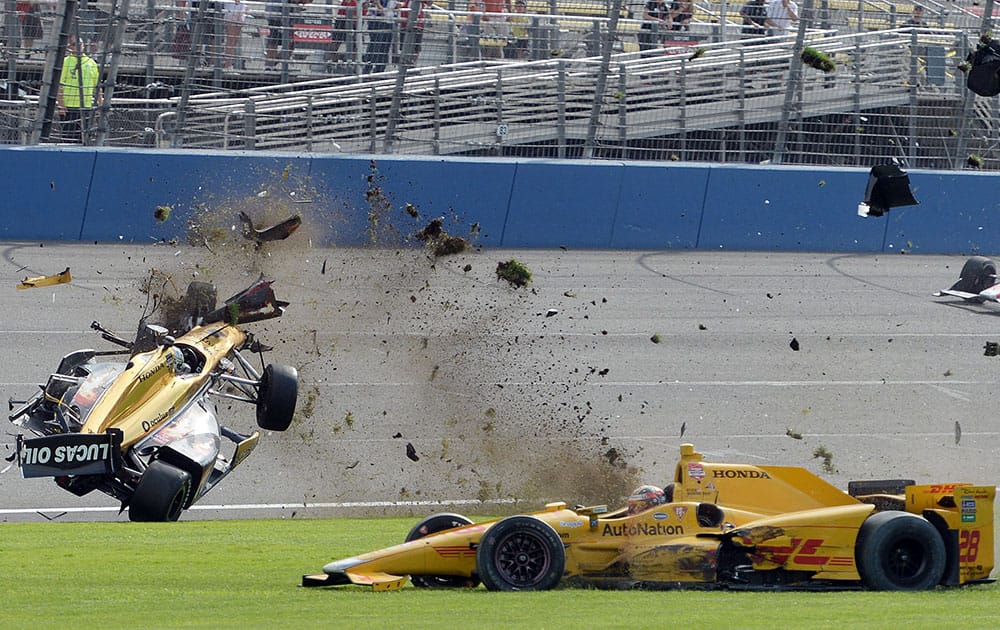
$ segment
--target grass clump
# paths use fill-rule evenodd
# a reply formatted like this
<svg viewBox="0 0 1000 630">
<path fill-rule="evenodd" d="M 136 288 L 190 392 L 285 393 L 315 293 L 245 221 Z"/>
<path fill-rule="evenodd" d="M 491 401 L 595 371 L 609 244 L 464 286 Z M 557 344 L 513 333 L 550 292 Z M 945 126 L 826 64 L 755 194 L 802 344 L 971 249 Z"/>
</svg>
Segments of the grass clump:
<svg viewBox="0 0 1000 630">
<path fill-rule="evenodd" d="M 496 274 L 498 279 L 507 281 L 516 288 L 524 287 L 532 281 L 532 273 L 521 263 L 514 259 L 504 262 L 497 263 Z"/>
</svg>

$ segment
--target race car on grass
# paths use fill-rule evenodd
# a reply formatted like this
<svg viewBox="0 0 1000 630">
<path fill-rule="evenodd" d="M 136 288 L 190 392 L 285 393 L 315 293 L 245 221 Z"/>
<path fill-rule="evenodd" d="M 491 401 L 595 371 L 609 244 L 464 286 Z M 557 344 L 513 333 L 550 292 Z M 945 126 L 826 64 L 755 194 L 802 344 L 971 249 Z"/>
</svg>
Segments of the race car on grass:
<svg viewBox="0 0 1000 630">
<path fill-rule="evenodd" d="M 243 462 L 257 446 L 261 432 L 244 435 L 223 425 L 218 421 L 216 398 L 255 404 L 257 425 L 264 430 L 285 431 L 292 420 L 298 393 L 298 375 L 294 367 L 263 363 L 264 346 L 240 328 L 242 324 L 281 316 L 287 304 L 276 299 L 270 282 L 262 279 L 216 308 L 216 287 L 204 282 L 191 282 L 184 296 L 144 317 L 132 342 L 93 322 L 90 327 L 123 349 L 102 351 L 83 349 L 67 354 L 37 393 L 25 401 L 9 401 L 10 421 L 26 433 L 17 435 L 15 458 L 24 478 L 53 477 L 59 486 L 81 497 L 96 489 L 120 501 L 132 521 L 173 521 Z M 246 350 L 261 355 L 260 370 L 243 354 Z"/>
<path fill-rule="evenodd" d="M 852 481 L 846 493 L 803 468 L 706 462 L 691 444 L 683 444 L 673 482 L 664 489 L 664 502 L 632 515 L 626 508 L 610 511 L 604 506 L 568 508 L 564 502 L 550 503 L 541 511 L 477 524 L 458 514 L 434 514 L 415 524 L 403 544 L 331 562 L 319 574 L 303 575 L 302 586 L 366 585 L 382 591 L 403 588 L 408 577 L 416 587 L 475 587 L 481 582 L 488 590 L 547 590 L 566 583 L 609 588 L 671 588 L 682 587 L 918 590 L 988 581 L 993 567 L 993 515 L 995 487 L 952 483 L 917 486 L 912 480 Z"/>
</svg>

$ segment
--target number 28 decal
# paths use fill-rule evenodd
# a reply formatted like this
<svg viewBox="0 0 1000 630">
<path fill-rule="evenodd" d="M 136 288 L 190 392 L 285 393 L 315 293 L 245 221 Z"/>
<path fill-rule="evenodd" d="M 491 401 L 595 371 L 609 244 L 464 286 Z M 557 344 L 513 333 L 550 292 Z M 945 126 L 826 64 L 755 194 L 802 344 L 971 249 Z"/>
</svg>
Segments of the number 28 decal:
<svg viewBox="0 0 1000 630">
<path fill-rule="evenodd" d="M 971 563 L 975 562 L 978 556 L 981 534 L 980 530 L 960 530 L 959 551 L 959 559 L 960 563 Z"/>
</svg>

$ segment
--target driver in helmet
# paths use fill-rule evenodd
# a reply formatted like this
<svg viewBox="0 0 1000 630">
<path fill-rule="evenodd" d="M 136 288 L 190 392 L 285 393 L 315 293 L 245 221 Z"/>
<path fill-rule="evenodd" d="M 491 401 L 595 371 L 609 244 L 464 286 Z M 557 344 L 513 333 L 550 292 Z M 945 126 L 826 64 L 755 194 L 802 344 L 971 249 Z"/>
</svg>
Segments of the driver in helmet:
<svg viewBox="0 0 1000 630">
<path fill-rule="evenodd" d="M 661 489 L 655 486 L 649 485 L 643 485 L 634 490 L 628 498 L 628 507 L 627 514 L 633 515 L 659 505 L 665 504 L 667 501 L 666 493 Z"/>
</svg>

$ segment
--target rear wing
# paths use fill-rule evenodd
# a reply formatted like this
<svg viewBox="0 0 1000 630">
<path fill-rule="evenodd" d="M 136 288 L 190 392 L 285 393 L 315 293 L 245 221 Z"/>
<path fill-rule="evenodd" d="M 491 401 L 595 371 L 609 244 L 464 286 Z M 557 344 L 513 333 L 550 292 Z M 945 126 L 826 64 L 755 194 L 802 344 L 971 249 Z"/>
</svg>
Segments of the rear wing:
<svg viewBox="0 0 1000 630">
<path fill-rule="evenodd" d="M 996 486 L 977 486 L 965 484 L 934 484 L 930 485 L 913 485 L 906 487 L 905 503 L 907 511 L 924 516 L 939 530 L 945 541 L 948 557 L 943 584 L 951 585 L 987 580 L 994 567 L 994 504 L 996 493 Z"/>
</svg>

